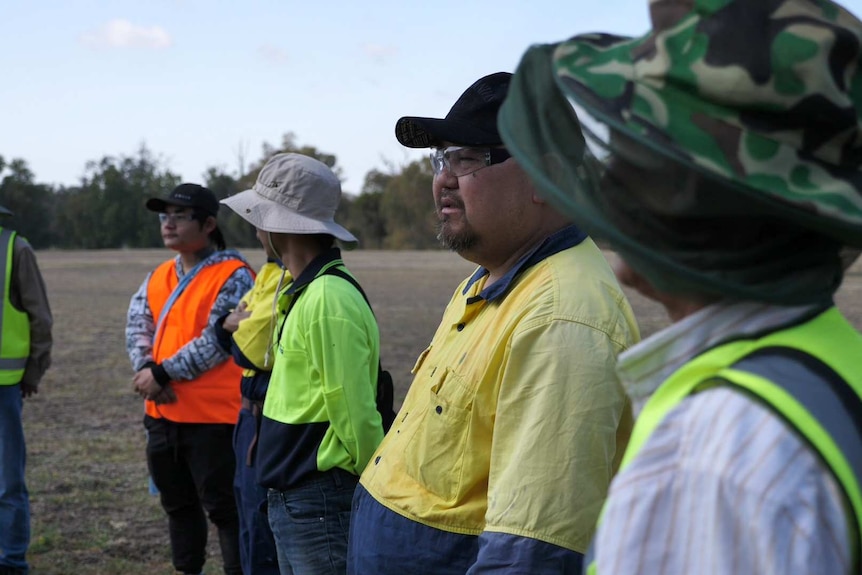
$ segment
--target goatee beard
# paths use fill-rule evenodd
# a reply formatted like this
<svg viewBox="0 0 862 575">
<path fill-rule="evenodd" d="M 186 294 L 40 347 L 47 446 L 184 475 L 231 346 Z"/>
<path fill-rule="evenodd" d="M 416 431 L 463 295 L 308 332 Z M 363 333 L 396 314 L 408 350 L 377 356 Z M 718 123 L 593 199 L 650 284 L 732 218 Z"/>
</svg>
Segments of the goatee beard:
<svg viewBox="0 0 862 575">
<path fill-rule="evenodd" d="M 473 248 L 477 244 L 478 238 L 469 229 L 458 233 L 451 232 L 448 228 L 445 220 L 438 221 L 438 230 L 437 239 L 442 246 L 454 252 L 459 253 Z"/>
</svg>

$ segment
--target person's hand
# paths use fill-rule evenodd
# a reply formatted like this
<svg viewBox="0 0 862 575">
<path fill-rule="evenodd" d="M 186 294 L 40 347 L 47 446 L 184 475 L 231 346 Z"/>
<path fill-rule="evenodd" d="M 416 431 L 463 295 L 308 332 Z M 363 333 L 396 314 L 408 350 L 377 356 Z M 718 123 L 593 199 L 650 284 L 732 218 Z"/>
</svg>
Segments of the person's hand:
<svg viewBox="0 0 862 575">
<path fill-rule="evenodd" d="M 247 305 L 246 301 L 241 301 L 238 307 L 231 312 L 225 319 L 222 327 L 227 331 L 231 333 L 235 332 L 238 328 L 240 322 L 251 315 L 251 311 L 246 311 Z"/>
<path fill-rule="evenodd" d="M 159 405 L 177 402 L 176 394 L 172 389 L 170 385 L 166 385 L 155 397 L 151 398 L 157 405 Z"/>
<path fill-rule="evenodd" d="M 133 379 L 133 390 L 144 399 L 154 400 L 164 389 L 156 381 L 153 375 L 151 368 L 144 368 L 137 372 Z"/>
<path fill-rule="evenodd" d="M 21 389 L 22 398 L 28 398 L 33 395 L 38 393 L 38 388 L 36 384 L 31 383 L 22 381 L 20 385 Z"/>
</svg>

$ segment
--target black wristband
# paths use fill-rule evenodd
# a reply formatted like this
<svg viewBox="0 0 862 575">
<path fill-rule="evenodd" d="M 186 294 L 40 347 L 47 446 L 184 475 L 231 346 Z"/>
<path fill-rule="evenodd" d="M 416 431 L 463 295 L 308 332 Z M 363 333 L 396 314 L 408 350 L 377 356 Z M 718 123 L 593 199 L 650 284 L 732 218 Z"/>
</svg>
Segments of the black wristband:
<svg viewBox="0 0 862 575">
<path fill-rule="evenodd" d="M 163 366 L 159 364 L 154 364 L 151 368 L 154 379 L 158 383 L 161 388 L 168 384 L 171 380 L 171 378 Z"/>
</svg>

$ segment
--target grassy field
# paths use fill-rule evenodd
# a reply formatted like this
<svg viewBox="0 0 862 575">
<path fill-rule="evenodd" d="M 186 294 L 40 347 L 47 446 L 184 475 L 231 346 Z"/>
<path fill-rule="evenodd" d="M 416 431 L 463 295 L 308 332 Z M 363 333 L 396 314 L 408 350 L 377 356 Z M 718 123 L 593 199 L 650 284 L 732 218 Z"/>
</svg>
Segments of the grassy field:
<svg viewBox="0 0 862 575">
<path fill-rule="evenodd" d="M 171 254 L 164 250 L 115 251 L 91 252 L 39 252 L 38 257 L 47 284 L 55 318 L 53 365 L 36 396 L 25 403 L 25 431 L 28 443 L 28 477 L 33 513 L 32 544 L 29 556 L 33 575 L 126 575 L 171 573 L 166 520 L 156 499 L 147 493 L 141 401 L 131 390 L 132 371 L 125 352 L 123 331 L 128 300 L 148 271 Z M 381 329 L 383 363 L 396 380 L 399 403 L 410 381 L 409 371 L 417 354 L 427 345 L 453 289 L 474 266 L 447 252 L 365 252 L 345 253 L 345 261 L 364 286 L 375 309 Z M 862 265 L 856 263 L 837 300 L 856 326 L 862 329 Z M 661 308 L 635 294 L 629 294 L 645 336 L 667 324 Z M 220 573 L 216 540 L 211 538 L 207 573 Z M 251 250 L 246 255 L 257 269 L 263 262 L 262 253 Z"/>
</svg>

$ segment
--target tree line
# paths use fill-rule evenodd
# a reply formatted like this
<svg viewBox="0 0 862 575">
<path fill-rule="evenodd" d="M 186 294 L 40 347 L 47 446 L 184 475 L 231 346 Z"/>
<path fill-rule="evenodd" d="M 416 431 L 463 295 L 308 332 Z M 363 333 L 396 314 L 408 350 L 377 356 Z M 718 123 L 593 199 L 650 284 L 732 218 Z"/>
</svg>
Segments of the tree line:
<svg viewBox="0 0 862 575">
<path fill-rule="evenodd" d="M 38 182 L 25 160 L 0 158 L 0 204 L 15 214 L 1 223 L 18 231 L 37 249 L 53 248 L 70 249 L 149 248 L 162 246 L 157 218 L 144 205 L 147 198 L 165 195 L 182 181 L 178 175 L 171 172 L 160 158 L 143 144 L 134 155 L 108 156 L 87 163 L 79 185 L 58 187 Z M 366 174 L 362 188 L 357 195 L 344 194 L 336 219 L 358 237 L 363 249 L 429 249 L 438 247 L 431 189 L 432 173 L 427 161 L 415 161 L 407 165 L 380 170 L 375 169 Z M 336 156 L 307 145 L 299 146 L 293 134 L 284 135 L 280 147 L 264 143 L 262 158 L 246 167 L 241 157 L 238 173 L 230 173 L 223 168 L 210 167 L 201 181 L 191 181 L 207 186 L 221 199 L 252 187 L 262 167 L 271 156 L 280 152 L 296 152 L 312 156 L 328 165 L 337 175 L 341 173 Z M 219 224 L 230 247 L 253 247 L 258 245 L 252 228 L 228 208 L 219 212 Z"/>
</svg>

